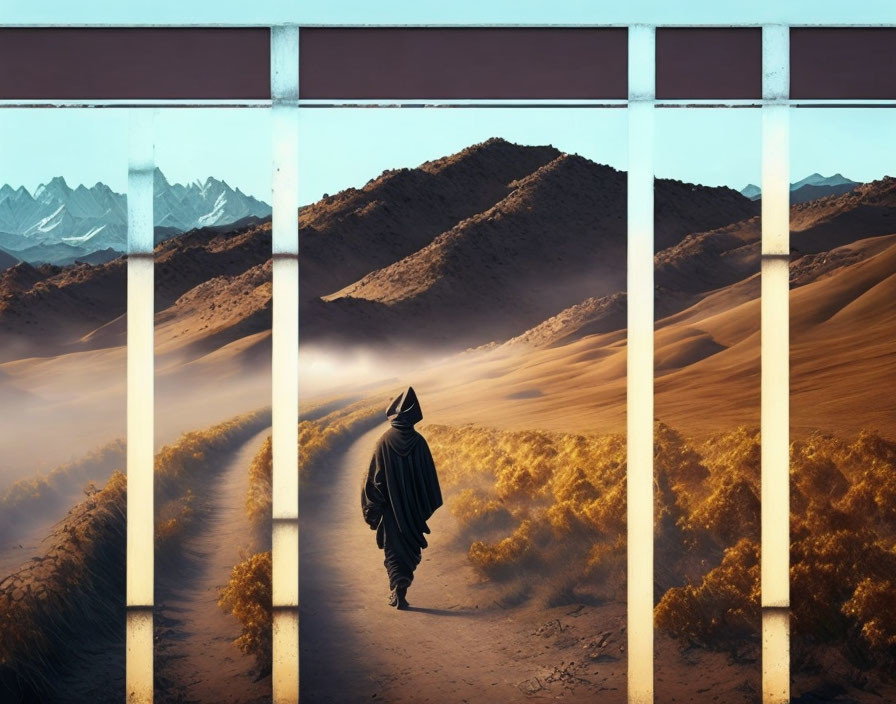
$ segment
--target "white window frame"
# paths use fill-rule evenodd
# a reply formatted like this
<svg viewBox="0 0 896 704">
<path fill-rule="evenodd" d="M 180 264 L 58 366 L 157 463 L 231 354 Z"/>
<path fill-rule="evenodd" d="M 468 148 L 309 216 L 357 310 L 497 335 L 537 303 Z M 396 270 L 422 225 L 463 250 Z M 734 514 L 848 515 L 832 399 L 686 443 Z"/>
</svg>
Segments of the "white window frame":
<svg viewBox="0 0 896 704">
<path fill-rule="evenodd" d="M 312 101 L 298 99 L 298 30 L 300 26 L 625 27 L 629 29 L 629 95 L 626 101 L 427 101 L 427 107 L 514 104 L 606 106 L 628 108 L 628 478 L 628 566 L 637 568 L 639 579 L 628 581 L 628 702 L 644 704 L 654 701 L 653 562 L 653 248 L 654 117 L 656 107 L 759 107 L 762 113 L 762 213 L 761 310 L 762 696 L 764 704 L 777 704 L 790 701 L 789 622 L 789 327 L 788 292 L 789 228 L 789 108 L 800 106 L 896 106 L 896 100 L 791 100 L 789 96 L 789 31 L 791 27 L 896 27 L 896 5 L 868 7 L 792 3 L 787 8 L 707 7 L 696 21 L 678 22 L 679 7 L 589 7 L 562 1 L 528 9 L 531 22 L 506 23 L 507 6 L 458 2 L 433 22 L 433 11 L 417 3 L 398 1 L 386 7 L 356 7 L 352 22 L 336 21 L 325 2 L 298 8 L 271 0 L 235 4 L 212 13 L 198 5 L 172 10 L 136 10 L 128 4 L 52 2 L 3 8 L 3 26 L 69 26 L 270 26 L 272 100 L 175 101 L 169 100 L 24 101 L 0 100 L 0 107 L 130 107 L 131 119 L 128 181 L 127 550 L 127 702 L 147 704 L 153 700 L 153 242 L 152 223 L 153 115 L 157 106 L 271 108 L 272 130 L 274 302 L 272 332 L 273 513 L 272 518 L 274 626 L 273 702 L 298 702 L 299 669 L 298 630 L 298 388 L 298 116 L 301 106 L 380 104 L 375 101 Z M 763 96 L 756 100 L 657 100 L 655 96 L 655 34 L 658 27 L 714 27 L 762 27 Z M 387 105 L 408 105 L 414 101 L 390 101 Z"/>
</svg>

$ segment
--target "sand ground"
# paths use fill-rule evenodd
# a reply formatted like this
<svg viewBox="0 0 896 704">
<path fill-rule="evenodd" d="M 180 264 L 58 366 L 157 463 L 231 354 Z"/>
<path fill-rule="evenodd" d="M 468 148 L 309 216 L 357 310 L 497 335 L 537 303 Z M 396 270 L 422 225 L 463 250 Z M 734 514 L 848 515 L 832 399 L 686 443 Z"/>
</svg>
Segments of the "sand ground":
<svg viewBox="0 0 896 704">
<path fill-rule="evenodd" d="M 233 454 L 217 481 L 208 487 L 209 514 L 203 524 L 189 536 L 184 545 L 185 560 L 180 569 L 157 569 L 156 650 L 157 702 L 197 702 L 223 704 L 262 704 L 271 700 L 271 677 L 257 678 L 254 658 L 239 651 L 233 642 L 240 635 L 240 626 L 236 619 L 222 611 L 217 604 L 220 588 L 226 584 L 233 566 L 242 559 L 241 552 L 251 553 L 268 547 L 260 545 L 265 539 L 249 522 L 244 509 L 250 462 L 270 432 L 270 427 L 253 436 Z"/>
</svg>

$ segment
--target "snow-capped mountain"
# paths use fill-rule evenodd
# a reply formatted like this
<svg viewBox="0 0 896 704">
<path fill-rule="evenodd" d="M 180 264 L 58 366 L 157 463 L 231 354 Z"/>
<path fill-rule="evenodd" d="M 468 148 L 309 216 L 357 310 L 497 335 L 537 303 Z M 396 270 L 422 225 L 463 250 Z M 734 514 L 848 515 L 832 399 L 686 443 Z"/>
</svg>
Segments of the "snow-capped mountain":
<svg viewBox="0 0 896 704">
<path fill-rule="evenodd" d="M 8 185 L 0 186 L 0 248 L 29 261 L 63 263 L 45 252 L 73 252 L 73 257 L 103 250 L 125 251 L 127 238 L 127 200 L 125 194 L 117 193 L 101 182 L 89 188 L 81 184 L 72 190 L 63 177 L 57 176 L 31 193 L 23 187 L 15 189 Z M 266 217 L 272 212 L 268 204 L 231 187 L 225 182 L 211 177 L 185 185 L 169 183 L 161 170 L 155 169 L 154 224 L 169 236 L 194 228 L 232 223 L 248 216 Z"/>
<path fill-rule="evenodd" d="M 228 224 L 249 216 L 265 217 L 271 214 L 270 205 L 229 186 L 226 182 L 210 177 L 203 182 L 197 181 L 185 186 L 180 184 L 170 184 L 160 170 L 155 170 L 155 185 L 154 218 L 156 227 L 170 227 L 182 231 L 194 228 Z"/>
</svg>

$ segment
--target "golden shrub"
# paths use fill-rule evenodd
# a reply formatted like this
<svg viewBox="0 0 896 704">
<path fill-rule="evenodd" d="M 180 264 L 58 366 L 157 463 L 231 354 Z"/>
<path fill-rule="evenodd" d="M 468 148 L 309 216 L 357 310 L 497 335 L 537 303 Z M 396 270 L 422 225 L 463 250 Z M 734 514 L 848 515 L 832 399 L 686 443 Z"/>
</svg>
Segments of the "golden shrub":
<svg viewBox="0 0 896 704">
<path fill-rule="evenodd" d="M 467 555 L 479 573 L 488 578 L 536 583 L 549 573 L 577 576 L 583 586 L 604 579 L 607 594 L 624 575 L 626 536 L 626 442 L 622 435 L 591 436 L 532 431 L 514 432 L 467 426 L 428 426 L 426 433 L 454 513 L 467 525 L 494 532 L 494 526 L 476 520 L 503 505 L 516 526 L 497 539 L 473 538 Z M 896 583 L 896 443 L 866 431 L 850 441 L 819 433 L 791 444 L 791 574 L 794 636 L 866 648 L 884 668 L 896 665 L 896 619 L 881 612 Z M 655 429 L 655 533 L 657 549 L 656 579 L 662 595 L 655 614 L 658 627 L 687 640 L 724 649 L 759 636 L 760 433 L 755 428 L 740 427 L 696 445 L 660 422 Z"/>
<path fill-rule="evenodd" d="M 501 501 L 487 496 L 473 489 L 468 488 L 452 496 L 448 503 L 453 515 L 465 526 L 484 527 L 501 523 L 512 518 Z"/>
<path fill-rule="evenodd" d="M 689 584 L 667 590 L 655 609 L 656 625 L 677 637 L 703 645 L 717 646 L 739 641 L 755 630 L 759 617 L 759 546 L 754 540 L 744 538 L 725 551 L 721 564 L 705 575 L 699 584 Z"/>
<path fill-rule="evenodd" d="M 662 422 L 656 422 L 654 432 L 654 472 L 659 477 L 667 477 L 670 486 L 680 492 L 700 485 L 709 475 L 709 471 L 703 463 L 700 456 L 686 441 L 682 435 Z"/>
<path fill-rule="evenodd" d="M 13 680 L 3 682 L 40 693 L 44 701 L 52 701 L 58 682 L 58 660 L 53 656 L 81 636 L 86 628 L 104 634 L 117 633 L 123 617 L 125 583 L 124 579 L 126 476 L 116 470 L 101 490 L 89 496 L 71 509 L 44 542 L 45 553 L 25 563 L 17 570 L 0 581 L 0 668 L 15 674 Z M 14 688 L 9 695 L 16 699 Z"/>
<path fill-rule="evenodd" d="M 125 468 L 125 442 L 119 438 L 89 452 L 78 460 L 61 465 L 46 474 L 17 480 L 10 485 L 0 497 L 0 534 L 5 533 L 18 523 L 28 520 L 34 511 L 46 512 L 64 507 L 64 502 L 71 499 L 86 482 L 94 481 L 104 483 L 114 470 Z"/>
<path fill-rule="evenodd" d="M 894 594 L 896 594 L 896 580 L 889 578 L 876 581 L 871 578 L 864 578 L 856 587 L 852 597 L 842 607 L 843 613 L 861 625 L 861 635 L 871 650 L 893 662 L 896 648 L 896 611 L 893 607 Z"/>
<path fill-rule="evenodd" d="M 238 416 L 205 429 L 186 432 L 176 441 L 161 448 L 154 458 L 155 480 L 156 539 L 161 550 L 180 537 L 185 529 L 195 518 L 202 507 L 196 500 L 220 468 L 225 454 L 265 427 L 270 423 L 270 409 L 265 409 Z"/>
<path fill-rule="evenodd" d="M 355 403 L 315 420 L 302 420 L 299 425 L 299 454 L 300 476 L 314 472 L 323 456 L 338 444 L 354 437 L 375 425 L 382 417 L 382 409 L 380 404 L 366 400 Z"/>
<path fill-rule="evenodd" d="M 475 541 L 470 547 L 468 557 L 476 569 L 487 575 L 491 573 L 497 568 L 505 567 L 517 561 L 531 550 L 532 522 L 527 520 L 521 523 L 511 535 L 495 543 L 489 543 L 482 541 Z"/>
<path fill-rule="evenodd" d="M 255 656 L 258 666 L 262 672 L 270 671 L 272 659 L 272 627 L 273 617 L 272 594 L 272 553 L 269 551 L 252 555 L 235 566 L 232 570 L 228 584 L 220 592 L 218 604 L 224 611 L 238 619 L 242 627 L 241 635 L 234 641 L 242 652 Z"/>
<path fill-rule="evenodd" d="M 249 518 L 255 522 L 259 522 L 270 516 L 272 484 L 272 436 L 269 435 L 253 458 L 249 470 L 249 482 L 246 501 L 246 511 Z"/>
<path fill-rule="evenodd" d="M 298 428 L 299 438 L 297 450 L 300 476 L 305 477 L 313 473 L 327 453 L 340 443 L 345 442 L 371 427 L 382 412 L 380 406 L 367 399 L 334 411 L 320 418 L 300 421 Z M 249 484 L 246 500 L 246 513 L 253 522 L 262 522 L 271 516 L 273 456 L 272 451 L 272 439 L 269 435 L 249 465 Z"/>
<path fill-rule="evenodd" d="M 687 530 L 694 535 L 703 532 L 709 535 L 721 545 L 731 545 L 741 537 L 747 537 L 758 541 L 760 532 L 760 501 L 755 489 L 747 479 L 741 478 L 722 479 L 709 496 L 698 504 L 686 519 Z"/>
</svg>

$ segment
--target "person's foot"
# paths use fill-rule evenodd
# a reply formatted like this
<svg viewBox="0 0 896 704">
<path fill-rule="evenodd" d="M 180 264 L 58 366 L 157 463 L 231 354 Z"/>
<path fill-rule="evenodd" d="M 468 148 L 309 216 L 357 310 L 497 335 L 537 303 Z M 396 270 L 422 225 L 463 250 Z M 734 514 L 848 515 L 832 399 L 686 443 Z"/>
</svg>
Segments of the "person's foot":
<svg viewBox="0 0 896 704">
<path fill-rule="evenodd" d="M 405 610 L 409 608 L 409 604 L 406 598 L 407 587 L 400 587 L 395 590 L 397 598 L 397 608 L 400 610 Z"/>
<path fill-rule="evenodd" d="M 398 588 L 393 588 L 390 594 L 388 604 L 393 607 L 398 607 L 399 605 Z"/>
</svg>

